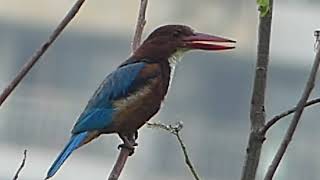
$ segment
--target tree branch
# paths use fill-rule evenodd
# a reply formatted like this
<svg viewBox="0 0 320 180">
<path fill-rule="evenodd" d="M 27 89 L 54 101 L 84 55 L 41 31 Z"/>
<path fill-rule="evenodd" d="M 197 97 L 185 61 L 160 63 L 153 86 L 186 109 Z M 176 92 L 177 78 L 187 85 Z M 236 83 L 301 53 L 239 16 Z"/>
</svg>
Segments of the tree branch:
<svg viewBox="0 0 320 180">
<path fill-rule="evenodd" d="M 23 155 L 24 153 L 23 159 L 20 166 L 19 167 L 16 173 L 15 172 L 15 177 L 14 175 L 13 180 L 17 180 L 19 175 L 25 164 L 27 155 L 27 150 L 24 150 L 24 151 Z"/>
<path fill-rule="evenodd" d="M 68 24 L 75 16 L 84 2 L 86 0 L 78 0 L 74 5 L 72 8 L 58 26 L 50 36 L 48 40 L 46 42 L 42 44 L 40 48 L 36 50 L 29 60 L 24 64 L 22 68 L 16 76 L 6 88 L 5 88 L 0 96 L 0 107 L 6 99 L 12 92 L 15 88 L 26 75 L 34 65 L 46 51 L 56 39 Z"/>
<path fill-rule="evenodd" d="M 131 152 L 128 148 L 121 148 L 121 150 L 117 160 L 108 178 L 108 180 L 118 180 L 119 177 L 123 169 L 127 159 Z M 134 144 L 134 142 L 131 142 L 131 144 Z"/>
<path fill-rule="evenodd" d="M 281 144 L 270 166 L 269 167 L 265 177 L 264 180 L 272 180 L 273 177 L 278 166 L 279 166 L 280 162 L 284 155 L 288 146 L 291 141 L 297 126 L 299 122 L 305 106 L 310 94 L 314 87 L 316 77 L 320 62 L 320 48 L 317 48 L 317 52 L 315 58 L 310 74 L 309 78 L 301 98 L 299 101 L 291 123 Z M 319 38 L 317 38 L 318 42 Z"/>
<path fill-rule="evenodd" d="M 285 117 L 293 113 L 297 110 L 297 107 L 295 107 L 293 108 L 281 113 L 281 114 L 275 116 L 266 123 L 264 127 L 260 130 L 262 134 L 265 134 L 270 128 L 271 127 L 280 120 Z M 305 105 L 305 107 L 308 107 L 318 103 L 320 103 L 320 98 L 315 98 L 317 99 L 314 99 L 310 101 L 308 101 Z"/>
<path fill-rule="evenodd" d="M 143 32 L 144 27 L 146 23 L 145 16 L 147 5 L 148 0 L 141 0 L 140 5 L 139 13 L 137 22 L 136 27 L 134 38 L 133 37 L 132 49 L 133 53 L 139 46 L 141 41 L 141 37 Z M 131 152 L 128 148 L 121 148 L 118 158 L 108 178 L 108 180 L 117 180 L 119 177 L 129 156 Z M 136 142 L 131 142 L 129 143 L 133 144 Z"/>
<path fill-rule="evenodd" d="M 186 146 L 183 141 L 180 135 L 180 132 L 183 127 L 183 123 L 181 122 L 179 122 L 175 125 L 167 125 L 160 123 L 149 123 L 147 124 L 149 128 L 154 128 L 166 130 L 168 132 L 176 136 L 177 139 L 183 152 L 185 160 L 185 162 L 192 174 L 195 180 L 200 180 L 199 176 L 196 171 L 189 157 Z"/>
<path fill-rule="evenodd" d="M 139 13 L 137 21 L 136 28 L 133 40 L 132 47 L 132 52 L 133 52 L 138 48 L 140 44 L 143 31 L 144 27 L 146 23 L 146 17 L 145 19 L 146 10 L 148 2 L 148 0 L 141 0 L 140 5 Z"/>
<path fill-rule="evenodd" d="M 271 30 L 272 17 L 273 5 L 273 0 L 270 0 L 269 5 L 269 10 L 265 16 L 260 15 L 258 38 L 258 43 L 257 62 L 254 81 L 253 90 L 251 101 L 250 117 L 251 123 L 251 130 L 247 147 L 246 152 L 246 157 L 244 165 L 242 171 L 241 180 L 255 180 L 256 173 L 260 158 L 261 150 L 264 139 L 265 139 L 263 134 L 261 134 L 259 130 L 264 126 L 265 120 L 265 93 L 267 78 L 267 74 L 269 59 L 270 42 Z"/>
</svg>

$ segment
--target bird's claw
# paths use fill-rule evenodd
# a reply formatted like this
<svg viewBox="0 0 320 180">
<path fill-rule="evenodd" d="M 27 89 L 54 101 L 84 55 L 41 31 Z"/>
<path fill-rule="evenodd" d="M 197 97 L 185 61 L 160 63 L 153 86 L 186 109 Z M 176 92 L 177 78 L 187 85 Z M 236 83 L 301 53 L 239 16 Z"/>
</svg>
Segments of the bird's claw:
<svg viewBox="0 0 320 180">
<path fill-rule="evenodd" d="M 129 156 L 130 156 L 134 153 L 135 147 L 133 147 L 138 145 L 135 141 L 134 135 L 135 136 L 137 136 L 137 132 L 136 130 L 135 134 L 134 134 L 131 136 L 124 136 L 123 134 L 119 134 L 120 138 L 122 139 L 124 143 L 119 145 L 118 144 L 118 149 L 123 148 L 125 148 L 129 150 L 130 152 Z"/>
<path fill-rule="evenodd" d="M 134 146 L 138 146 L 138 143 L 134 142 L 132 145 L 128 144 L 122 144 L 118 145 L 118 149 L 122 148 L 133 149 L 134 149 Z"/>
<path fill-rule="evenodd" d="M 125 148 L 129 150 L 130 151 L 129 156 L 133 155 L 134 153 L 135 148 L 133 147 L 139 145 L 137 143 L 133 143 L 131 146 L 131 144 L 127 144 L 123 143 L 123 144 L 118 145 L 117 149 L 118 147 L 118 149 L 123 148 Z"/>
<path fill-rule="evenodd" d="M 134 139 L 137 140 L 138 138 L 138 132 L 137 130 L 134 134 Z"/>
</svg>

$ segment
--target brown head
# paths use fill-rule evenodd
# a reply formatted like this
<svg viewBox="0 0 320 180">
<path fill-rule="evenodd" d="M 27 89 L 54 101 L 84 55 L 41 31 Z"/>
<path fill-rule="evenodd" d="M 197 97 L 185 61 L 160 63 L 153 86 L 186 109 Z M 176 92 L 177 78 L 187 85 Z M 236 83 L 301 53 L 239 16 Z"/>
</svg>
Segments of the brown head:
<svg viewBox="0 0 320 180">
<path fill-rule="evenodd" d="M 166 25 L 158 28 L 151 33 L 138 49 L 134 52 L 133 56 L 137 59 L 148 59 L 154 61 L 167 60 L 176 54 L 182 54 L 187 51 L 196 49 L 212 51 L 221 50 L 231 49 L 235 48 L 233 44 L 237 41 L 227 39 L 212 35 L 201 33 L 196 32 L 191 28 L 187 26 L 183 25 Z"/>
</svg>

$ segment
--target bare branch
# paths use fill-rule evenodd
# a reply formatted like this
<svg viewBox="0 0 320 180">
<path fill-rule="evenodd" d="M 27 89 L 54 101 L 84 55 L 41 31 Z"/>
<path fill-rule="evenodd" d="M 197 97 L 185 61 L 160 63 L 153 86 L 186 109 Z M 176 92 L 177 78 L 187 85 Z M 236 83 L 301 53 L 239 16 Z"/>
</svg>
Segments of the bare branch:
<svg viewBox="0 0 320 180">
<path fill-rule="evenodd" d="M 185 161 L 191 172 L 194 178 L 194 179 L 199 180 L 200 180 L 199 176 L 196 171 L 189 157 L 186 146 L 180 136 L 180 133 L 178 132 L 177 131 L 176 136 L 178 140 L 184 155 L 185 159 Z"/>
<path fill-rule="evenodd" d="M 168 131 L 168 132 L 173 134 L 176 135 L 183 127 L 183 122 L 179 121 L 181 122 L 178 122 L 174 125 L 167 125 L 160 122 L 154 123 L 148 122 L 147 124 L 148 128 L 152 128 L 161 129 Z"/>
<path fill-rule="evenodd" d="M 267 74 L 269 59 L 270 44 L 271 28 L 272 18 L 273 4 L 273 0 L 270 0 L 269 5 L 269 9 L 268 13 L 264 16 L 260 16 L 258 38 L 258 44 L 257 61 L 252 95 L 251 102 L 250 116 L 251 124 L 251 130 L 248 143 L 246 150 L 246 157 L 244 165 L 242 171 L 241 180 L 255 180 L 256 173 L 260 158 L 262 145 L 265 138 L 263 134 L 261 134 L 259 130 L 264 126 L 265 120 L 265 94 L 267 79 Z"/>
<path fill-rule="evenodd" d="M 26 75 L 34 65 L 46 51 L 56 39 L 68 24 L 75 16 L 84 2 L 86 0 L 78 0 L 67 14 L 65 17 L 54 31 L 46 42 L 42 44 L 40 48 L 36 50 L 29 60 L 24 64 L 22 68 L 16 76 L 9 85 L 5 88 L 0 96 L 0 107 L 6 99 L 20 82 Z"/>
<path fill-rule="evenodd" d="M 279 166 L 280 162 L 284 155 L 288 146 L 291 141 L 297 126 L 299 122 L 305 106 L 310 94 L 314 87 L 316 77 L 320 62 L 320 48 L 317 48 L 317 51 L 313 66 L 312 67 L 309 78 L 301 98 L 299 101 L 291 123 L 281 144 L 270 166 L 269 167 L 265 177 L 264 180 L 272 180 L 273 177 L 278 166 Z"/>
<path fill-rule="evenodd" d="M 24 153 L 22 154 L 24 154 L 22 162 L 17 171 L 15 174 L 14 178 L 13 179 L 13 180 L 17 180 L 19 175 L 25 164 L 27 155 L 27 150 L 24 150 Z"/>
<path fill-rule="evenodd" d="M 261 133 L 264 134 L 268 131 L 270 127 L 271 127 L 280 120 L 285 117 L 293 113 L 297 110 L 297 107 L 295 107 L 293 108 L 288 110 L 280 114 L 275 116 L 267 122 L 263 128 L 261 129 Z M 314 99 L 310 101 L 308 101 L 305 105 L 305 107 L 308 107 L 318 103 L 320 103 L 320 98 L 315 98 L 317 99 Z"/>
<path fill-rule="evenodd" d="M 121 148 L 121 150 L 117 160 L 108 178 L 108 180 L 117 180 L 119 177 L 125 164 L 127 159 L 131 152 L 128 148 Z M 134 142 L 131 143 L 134 144 Z"/>
<path fill-rule="evenodd" d="M 139 13 L 137 22 L 134 36 L 132 46 L 132 51 L 134 52 L 139 46 L 141 41 L 141 37 L 143 32 L 144 27 L 146 23 L 145 16 L 148 0 L 141 0 L 140 5 Z M 129 149 L 125 148 L 121 148 L 118 158 L 109 176 L 108 180 L 117 180 L 119 177 L 125 164 L 127 159 L 130 154 L 131 151 Z M 135 143 L 133 142 L 129 142 L 133 144 Z"/>
<path fill-rule="evenodd" d="M 149 123 L 147 124 L 149 128 L 154 128 L 166 130 L 168 132 L 176 136 L 184 155 L 185 161 L 195 180 L 200 180 L 199 176 L 196 171 L 189 157 L 186 146 L 183 141 L 180 135 L 180 132 L 183 127 L 183 123 L 181 122 L 179 122 L 174 125 L 166 125 L 162 123 Z"/>
<path fill-rule="evenodd" d="M 144 27 L 146 23 L 145 14 L 146 14 L 146 10 L 148 2 L 148 0 L 141 0 L 140 5 L 139 13 L 134 36 L 132 46 L 132 52 L 133 52 L 138 48 L 140 44 L 143 31 Z"/>
</svg>

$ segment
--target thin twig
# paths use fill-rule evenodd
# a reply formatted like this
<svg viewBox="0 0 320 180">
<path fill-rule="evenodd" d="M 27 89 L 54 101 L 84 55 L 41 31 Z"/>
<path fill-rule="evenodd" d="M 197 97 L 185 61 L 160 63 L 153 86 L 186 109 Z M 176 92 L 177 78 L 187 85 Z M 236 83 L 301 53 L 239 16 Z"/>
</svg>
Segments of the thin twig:
<svg viewBox="0 0 320 180">
<path fill-rule="evenodd" d="M 280 114 L 275 116 L 267 122 L 263 128 L 261 129 L 261 133 L 265 134 L 269 129 L 271 127 L 280 120 L 289 115 L 293 113 L 297 110 L 297 107 L 295 107 L 293 108 L 288 110 Z M 308 101 L 305 105 L 305 107 L 308 107 L 313 105 L 316 104 L 320 103 L 320 98 L 315 98 L 317 99 L 314 99 L 310 101 Z"/>
<path fill-rule="evenodd" d="M 46 42 L 42 44 L 40 48 L 35 51 L 28 61 L 24 64 L 22 68 L 16 76 L 6 88 L 5 88 L 0 96 L 0 107 L 6 99 L 12 92 L 15 88 L 26 75 L 34 65 L 46 51 L 56 39 L 68 24 L 75 16 L 84 2 L 86 0 L 78 0 L 74 5 L 72 8 L 61 22 L 50 36 Z"/>
<path fill-rule="evenodd" d="M 195 172 L 195 168 L 193 166 L 188 154 L 186 146 L 183 142 L 180 136 L 180 135 L 179 131 L 177 134 L 176 132 L 176 136 L 178 140 L 184 155 L 185 159 L 185 161 L 190 170 L 192 174 L 196 180 L 200 180 L 200 179 L 196 171 Z"/>
<path fill-rule="evenodd" d="M 269 0 L 269 9 L 268 13 L 264 16 L 260 16 L 259 24 L 258 41 L 257 63 L 256 65 L 252 96 L 251 101 L 250 115 L 251 125 L 251 130 L 246 151 L 246 155 L 244 165 L 242 171 L 241 180 L 255 180 L 257 169 L 259 164 L 262 146 L 265 138 L 263 134 L 261 134 L 259 130 L 264 126 L 265 120 L 265 93 L 267 81 L 267 76 L 269 60 L 270 42 L 272 20 L 273 0 Z"/>
<path fill-rule="evenodd" d="M 313 65 L 310 73 L 309 78 L 301 98 L 298 103 L 297 107 L 290 125 L 282 142 L 270 166 L 269 167 L 265 177 L 264 180 L 272 180 L 273 177 L 280 163 L 280 162 L 284 155 L 288 146 L 291 141 L 297 126 L 299 122 L 305 106 L 310 94 L 314 87 L 316 77 L 320 62 L 320 50 L 318 47 L 317 51 Z"/>
<path fill-rule="evenodd" d="M 141 37 L 143 32 L 144 27 L 146 23 L 145 16 L 147 5 L 148 0 L 141 0 L 138 18 L 132 45 L 132 52 L 134 52 L 139 46 L 141 41 Z M 121 148 L 118 158 L 108 178 L 108 180 L 117 180 L 119 177 L 131 151 L 129 149 L 125 148 Z M 134 144 L 134 142 L 131 142 L 129 143 Z"/>
<path fill-rule="evenodd" d="M 17 172 L 16 172 L 14 177 L 13 180 L 17 180 L 19 175 L 25 164 L 27 155 L 27 150 L 24 150 L 23 156 L 23 160 L 22 160 L 21 164 L 18 169 Z"/>
<path fill-rule="evenodd" d="M 194 179 L 199 180 L 200 180 L 199 176 L 196 171 L 189 157 L 186 146 L 183 141 L 180 135 L 180 132 L 183 127 L 182 121 L 175 124 L 177 125 L 166 125 L 162 123 L 149 123 L 147 124 L 149 128 L 154 128 L 166 130 L 168 132 L 176 136 L 177 140 L 178 140 L 181 148 L 183 152 L 185 160 L 185 164 L 186 163 L 194 178 Z"/>
<path fill-rule="evenodd" d="M 141 0 L 140 5 L 139 13 L 137 21 L 136 28 L 133 40 L 132 47 L 132 52 L 134 52 L 140 45 L 142 35 L 144 27 L 146 23 L 146 17 L 145 19 L 147 4 L 148 4 L 148 0 Z"/>
</svg>

